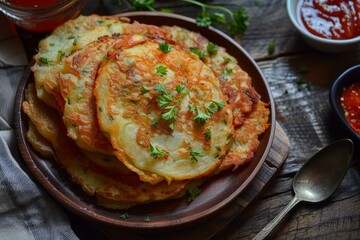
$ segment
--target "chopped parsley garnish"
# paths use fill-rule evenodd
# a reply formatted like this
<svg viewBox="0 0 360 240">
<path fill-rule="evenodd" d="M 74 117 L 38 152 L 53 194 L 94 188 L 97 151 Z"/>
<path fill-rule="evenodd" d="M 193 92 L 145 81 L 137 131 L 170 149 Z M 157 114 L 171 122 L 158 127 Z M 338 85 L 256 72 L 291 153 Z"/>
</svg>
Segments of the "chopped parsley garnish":
<svg viewBox="0 0 360 240">
<path fill-rule="evenodd" d="M 170 45 L 166 42 L 162 43 L 160 43 L 158 49 L 164 53 L 166 54 L 170 52 L 171 50 L 171 49 Z"/>
<path fill-rule="evenodd" d="M 274 41 L 273 41 L 269 43 L 268 46 L 268 54 L 271 55 L 275 52 L 276 46 Z"/>
<path fill-rule="evenodd" d="M 154 119 L 151 121 L 151 125 L 154 127 L 157 127 L 158 123 L 158 119 Z"/>
<path fill-rule="evenodd" d="M 173 97 L 166 89 L 164 85 L 165 84 L 156 84 L 154 87 L 154 89 L 155 91 L 161 93 L 157 96 L 157 100 L 156 98 L 159 107 L 162 109 L 164 109 L 169 106 L 170 103 L 174 102 L 174 98 Z"/>
<path fill-rule="evenodd" d="M 179 110 L 177 107 L 177 105 L 173 105 L 175 106 L 169 106 L 165 107 L 166 111 L 167 109 L 168 111 L 162 114 L 161 113 L 162 118 L 166 121 L 172 122 L 176 120 L 176 115 L 178 114 Z"/>
<path fill-rule="evenodd" d="M 198 150 L 192 149 L 191 150 L 189 154 L 189 156 L 192 158 L 190 159 L 192 163 L 198 162 L 197 156 L 198 157 L 202 157 L 204 156 L 203 153 Z"/>
<path fill-rule="evenodd" d="M 48 58 L 44 57 L 40 57 L 39 60 L 41 63 L 48 64 L 49 62 Z"/>
<path fill-rule="evenodd" d="M 137 11 L 146 10 L 155 11 L 155 8 L 153 7 L 155 0 L 131 0 L 132 8 L 132 9 Z"/>
<path fill-rule="evenodd" d="M 73 41 L 73 46 L 76 46 L 78 42 L 79 36 L 76 36 Z"/>
<path fill-rule="evenodd" d="M 120 218 L 124 219 L 128 219 L 129 217 L 129 215 L 126 211 L 125 213 L 120 215 Z"/>
<path fill-rule="evenodd" d="M 104 22 L 104 20 L 97 20 L 95 21 L 99 24 L 97 25 L 102 25 Z"/>
<path fill-rule="evenodd" d="M 297 87 L 298 91 L 302 91 L 301 90 L 303 86 L 307 88 L 307 90 L 311 91 L 311 86 L 310 82 L 306 79 L 305 78 L 301 78 L 295 83 L 297 83 Z"/>
<path fill-rule="evenodd" d="M 183 97 L 175 99 L 166 89 L 164 84 L 157 84 L 153 87 L 155 91 L 160 93 L 156 98 L 158 105 L 161 109 L 168 110 L 160 115 L 165 121 L 172 122 L 176 120 L 176 117 L 180 109 L 176 106 L 182 101 Z M 187 94 L 188 92 L 187 88 L 184 85 L 180 84 L 176 86 L 176 90 L 178 94 Z M 173 129 L 173 125 L 171 125 L 170 128 Z"/>
<path fill-rule="evenodd" d="M 65 52 L 64 52 L 60 50 L 58 50 L 58 57 L 59 61 L 65 56 Z"/>
<path fill-rule="evenodd" d="M 195 200 L 196 197 L 201 193 L 201 189 L 196 187 L 197 188 L 189 189 L 187 191 L 187 199 L 189 203 L 190 203 Z"/>
<path fill-rule="evenodd" d="M 156 71 L 159 76 L 161 77 L 165 77 L 167 73 L 167 68 L 164 66 L 160 65 L 156 67 Z"/>
<path fill-rule="evenodd" d="M 141 91 L 141 95 L 143 95 L 151 91 L 149 90 L 151 89 L 149 89 L 144 86 L 142 86 Z"/>
<path fill-rule="evenodd" d="M 163 158 L 161 157 L 165 156 L 165 152 L 160 150 L 160 149 L 156 147 L 150 143 L 151 158 L 152 157 L 156 159 L 157 158 Z"/>
<path fill-rule="evenodd" d="M 197 25 L 204 27 L 220 25 L 227 25 L 228 32 L 232 35 L 236 35 L 245 31 L 249 24 L 247 13 L 243 7 L 238 8 L 236 12 L 233 12 L 229 9 L 225 7 L 218 5 L 213 5 L 204 3 L 198 0 L 180 0 L 180 1 L 189 3 L 197 6 L 201 8 L 201 11 L 197 17 L 196 20 Z M 154 7 L 155 0 L 129 0 L 132 6 L 132 10 L 139 11 L 146 10 L 153 11 L 157 11 Z M 230 17 L 230 24 L 227 20 L 224 13 L 228 14 Z M 206 10 L 211 9 L 217 10 L 215 12 L 210 12 Z M 166 10 L 167 13 L 170 10 Z M 164 9 L 161 10 L 164 11 Z"/>
<path fill-rule="evenodd" d="M 236 34 L 242 33 L 246 30 L 249 24 L 248 16 L 246 11 L 244 8 L 240 7 L 232 16 L 231 22 L 227 29 L 231 35 L 238 35 Z"/>
<path fill-rule="evenodd" d="M 210 115 L 205 113 L 199 109 L 199 107 L 195 104 L 189 104 L 188 107 L 191 112 L 195 115 L 194 120 L 196 122 L 204 123 L 211 117 Z"/>
<path fill-rule="evenodd" d="M 207 46 L 207 52 L 211 55 L 216 54 L 218 52 L 218 48 L 216 44 L 212 43 L 209 43 Z"/>
<path fill-rule="evenodd" d="M 227 63 L 231 61 L 231 58 L 229 57 L 224 57 L 224 62 Z"/>
<path fill-rule="evenodd" d="M 199 50 L 198 48 L 194 47 L 190 47 L 189 50 L 200 57 L 200 58 L 204 57 L 208 57 L 209 55 L 207 52 Z"/>
<path fill-rule="evenodd" d="M 211 139 L 211 131 L 208 129 L 207 129 L 204 134 L 204 135 L 207 140 Z"/>
<path fill-rule="evenodd" d="M 233 136 L 233 134 L 231 133 L 227 136 L 227 140 L 231 139 Z"/>
<path fill-rule="evenodd" d="M 180 84 L 179 83 L 176 87 L 176 90 L 178 94 L 184 94 L 188 92 L 188 90 L 184 85 Z"/>
<path fill-rule="evenodd" d="M 232 74 L 233 73 L 233 69 L 231 68 L 226 68 L 225 70 L 226 74 Z"/>
<path fill-rule="evenodd" d="M 202 111 L 197 105 L 193 103 L 188 105 L 189 110 L 195 115 L 194 120 L 196 122 L 204 123 L 215 113 L 221 111 L 225 104 L 221 102 L 216 100 L 212 100 L 212 102 L 208 105 L 210 106 L 205 106 L 205 108 L 206 112 Z"/>
</svg>

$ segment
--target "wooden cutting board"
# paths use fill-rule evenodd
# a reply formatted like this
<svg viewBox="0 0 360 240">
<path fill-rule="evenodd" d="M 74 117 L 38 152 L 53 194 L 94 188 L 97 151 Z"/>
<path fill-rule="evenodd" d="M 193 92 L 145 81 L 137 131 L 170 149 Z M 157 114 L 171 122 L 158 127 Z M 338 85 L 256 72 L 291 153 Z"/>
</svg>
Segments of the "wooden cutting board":
<svg viewBox="0 0 360 240">
<path fill-rule="evenodd" d="M 181 240 L 185 239 L 188 240 L 204 240 L 213 238 L 218 234 L 236 217 L 248 206 L 249 206 L 254 199 L 260 195 L 274 175 L 278 172 L 288 155 L 290 148 L 289 140 L 285 133 L 277 122 L 274 140 L 270 152 L 261 169 L 254 179 L 248 186 L 233 202 L 223 209 L 217 214 L 213 216 L 209 219 L 203 222 L 193 225 L 189 227 L 176 230 L 157 233 L 142 233 L 140 234 L 122 229 L 113 229 L 110 227 L 104 226 L 98 227 L 100 232 L 111 239 L 155 239 L 160 240 L 164 239 Z"/>
</svg>

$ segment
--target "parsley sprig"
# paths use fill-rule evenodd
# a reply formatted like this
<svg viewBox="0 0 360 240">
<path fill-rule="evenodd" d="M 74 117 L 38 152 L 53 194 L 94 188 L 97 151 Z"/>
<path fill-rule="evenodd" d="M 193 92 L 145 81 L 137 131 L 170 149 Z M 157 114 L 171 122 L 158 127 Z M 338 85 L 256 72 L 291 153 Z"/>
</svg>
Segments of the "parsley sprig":
<svg viewBox="0 0 360 240">
<path fill-rule="evenodd" d="M 187 197 L 188 203 L 189 203 L 195 200 L 196 197 L 201 193 L 201 189 L 196 187 L 197 188 L 188 189 L 187 192 Z"/>
<path fill-rule="evenodd" d="M 160 43 L 158 49 L 164 53 L 166 54 L 170 52 L 171 52 L 171 48 L 169 44 L 166 42 L 162 43 Z"/>
<path fill-rule="evenodd" d="M 176 119 L 179 110 L 178 106 L 181 102 L 184 96 L 179 98 L 176 98 L 166 89 L 164 84 L 160 83 L 154 86 L 154 90 L 159 93 L 159 94 L 156 99 L 159 107 L 162 109 L 166 110 L 166 112 L 162 113 L 161 116 L 164 120 L 170 122 L 174 122 Z M 176 87 L 176 90 L 177 94 L 181 94 L 184 95 L 188 93 L 189 92 L 187 88 L 183 85 L 179 83 Z"/>
<path fill-rule="evenodd" d="M 195 122 L 199 122 L 204 124 L 214 113 L 219 112 L 220 112 L 225 105 L 223 102 L 215 100 L 212 100 L 210 104 L 209 105 L 204 107 L 205 109 L 206 110 L 202 111 L 199 106 L 193 103 L 188 105 L 189 110 L 195 115 L 194 120 Z"/>
<path fill-rule="evenodd" d="M 165 152 L 161 150 L 152 144 L 150 143 L 151 158 L 152 157 L 156 159 L 157 158 L 161 158 L 165 156 Z"/>
<path fill-rule="evenodd" d="M 198 162 L 197 156 L 198 157 L 204 157 L 204 154 L 198 150 L 194 149 L 190 149 L 192 150 L 189 153 L 191 162 L 194 163 Z"/>
<path fill-rule="evenodd" d="M 204 27 L 222 25 L 227 25 L 228 32 L 232 35 L 236 35 L 245 32 L 249 24 L 248 16 L 246 10 L 242 7 L 239 8 L 234 12 L 225 7 L 217 5 L 206 4 L 196 0 L 180 0 L 180 1 L 192 4 L 200 7 L 201 11 L 196 19 L 196 23 L 200 26 Z M 155 0 L 131 0 L 132 9 L 138 11 L 145 10 L 152 11 L 156 11 L 154 6 Z M 225 14 L 228 14 L 230 17 L 230 22 L 227 21 Z M 215 10 L 215 12 L 211 11 L 207 11 L 210 9 Z"/>
</svg>

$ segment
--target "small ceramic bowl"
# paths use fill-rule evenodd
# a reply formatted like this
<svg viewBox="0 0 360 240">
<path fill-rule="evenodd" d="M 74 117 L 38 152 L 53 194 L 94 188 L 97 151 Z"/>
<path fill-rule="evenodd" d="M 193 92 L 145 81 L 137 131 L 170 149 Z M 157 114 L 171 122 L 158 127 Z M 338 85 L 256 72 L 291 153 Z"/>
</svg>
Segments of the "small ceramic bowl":
<svg viewBox="0 0 360 240">
<path fill-rule="evenodd" d="M 301 21 L 298 17 L 297 7 L 299 0 L 287 0 L 286 5 L 289 18 L 293 26 L 301 35 L 308 44 L 314 48 L 321 51 L 326 52 L 332 53 L 349 51 L 355 49 L 360 46 L 360 36 L 351 39 L 341 40 L 335 40 L 323 38 L 314 35 L 309 32 L 303 25 Z"/>
<path fill-rule="evenodd" d="M 329 95 L 330 99 L 330 103 L 332 108 L 337 116 L 339 120 L 353 139 L 358 141 L 359 143 L 360 141 L 360 136 L 356 133 L 348 122 L 345 117 L 344 110 L 341 104 L 341 100 L 340 100 L 343 90 L 347 87 L 353 83 L 360 81 L 360 65 L 355 65 L 347 70 L 338 77 L 333 83 L 330 89 Z"/>
<path fill-rule="evenodd" d="M 7 18 L 12 22 L 18 26 L 25 29 L 36 32 L 46 32 L 50 31 L 67 20 L 75 17 L 79 15 L 85 4 L 87 0 L 77 0 L 45 1 L 16 1 L 0 0 L 0 12 L 4 13 Z"/>
</svg>

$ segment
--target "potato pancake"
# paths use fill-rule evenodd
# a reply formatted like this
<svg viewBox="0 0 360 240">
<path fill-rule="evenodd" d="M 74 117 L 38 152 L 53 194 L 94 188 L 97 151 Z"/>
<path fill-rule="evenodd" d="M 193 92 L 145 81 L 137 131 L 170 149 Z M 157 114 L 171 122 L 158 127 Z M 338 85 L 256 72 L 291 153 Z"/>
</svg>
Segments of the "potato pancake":
<svg viewBox="0 0 360 240">
<path fill-rule="evenodd" d="M 217 79 L 211 70 L 193 54 L 174 44 L 158 39 L 153 39 L 138 35 L 130 35 L 117 45 L 118 49 L 111 54 L 108 61 L 100 68 L 94 91 L 97 103 L 98 118 L 100 127 L 107 135 L 116 151 L 116 155 L 127 166 L 141 175 L 142 170 L 149 171 L 159 176 L 164 177 L 167 181 L 197 178 L 208 175 L 218 167 L 232 142 L 234 131 L 232 124 L 233 120 L 230 106 L 226 104 Z"/>
<path fill-rule="evenodd" d="M 214 71 L 215 75 L 218 77 L 221 89 L 226 99 L 232 108 L 234 119 L 233 123 L 235 130 L 235 140 L 220 167 L 221 171 L 231 167 L 236 168 L 252 158 L 254 152 L 257 148 L 259 143 L 258 137 L 268 128 L 268 118 L 270 112 L 266 104 L 260 101 L 260 96 L 251 85 L 251 78 L 239 65 L 236 59 L 227 53 L 225 49 L 212 43 L 202 35 L 177 26 L 163 26 L 162 28 L 168 33 L 167 37 L 177 42 L 182 46 L 193 51 L 203 53 L 198 55 L 202 56 L 201 60 Z"/>
<path fill-rule="evenodd" d="M 100 168 L 91 161 L 82 152 L 66 135 L 58 113 L 38 99 L 33 85 L 29 83 L 27 99 L 23 104 L 23 109 L 43 138 L 51 143 L 58 162 L 70 175 L 73 181 L 77 183 L 90 195 L 95 195 L 100 201 L 107 202 L 117 201 L 116 208 L 127 208 L 136 204 L 162 200 L 177 196 L 186 185 L 188 181 L 173 181 L 170 185 L 165 182 L 154 185 L 140 181 L 136 174 L 124 168 L 122 172 Z M 107 156 L 103 155 L 108 161 L 112 161 Z M 122 164 L 116 161 L 111 164 Z M 123 167 L 117 166 L 118 170 Z M 97 157 L 101 157 L 100 153 Z"/>
<path fill-rule="evenodd" d="M 113 150 L 109 142 L 99 130 L 95 114 L 95 109 L 93 93 L 93 88 L 98 69 L 101 63 L 107 56 L 109 50 L 116 41 L 118 34 L 126 34 L 135 32 L 141 34 L 163 36 L 164 34 L 160 28 L 151 25 L 147 25 L 136 23 L 130 24 L 117 21 L 108 26 L 103 27 L 104 22 L 94 30 L 89 31 L 78 37 L 77 45 L 73 45 L 72 49 L 79 48 L 79 50 L 68 56 L 63 58 L 47 75 L 44 82 L 44 86 L 47 92 L 53 95 L 56 100 L 59 107 L 63 113 L 63 119 L 68 130 L 68 135 L 82 148 L 89 151 L 110 154 Z M 117 32 L 112 37 L 107 36 Z M 88 45 L 83 45 L 90 42 Z"/>
<path fill-rule="evenodd" d="M 44 81 L 52 75 L 48 75 L 49 71 L 65 56 L 71 53 L 74 45 L 77 45 L 79 36 L 84 34 L 103 24 L 111 24 L 119 19 L 115 17 L 106 17 L 94 15 L 89 16 L 80 16 L 73 20 L 68 21 L 54 30 L 51 35 L 40 41 L 39 46 L 39 52 L 34 57 L 35 63 L 32 69 L 34 76 L 38 97 L 51 107 L 59 108 L 53 96 L 47 93 L 44 88 Z"/>
</svg>

